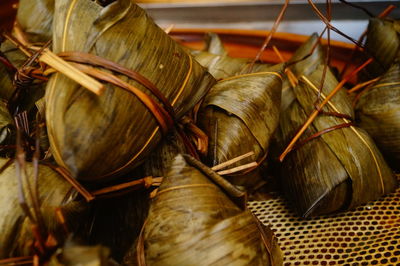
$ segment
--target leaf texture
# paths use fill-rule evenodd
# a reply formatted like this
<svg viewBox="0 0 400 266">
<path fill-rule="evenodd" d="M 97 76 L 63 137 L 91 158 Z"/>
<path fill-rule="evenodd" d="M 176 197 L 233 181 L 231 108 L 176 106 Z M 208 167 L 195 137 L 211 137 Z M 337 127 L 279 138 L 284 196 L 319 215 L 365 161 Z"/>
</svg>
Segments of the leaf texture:
<svg viewBox="0 0 400 266">
<path fill-rule="evenodd" d="M 153 115 L 140 101 L 135 95 L 107 83 L 105 92 L 100 96 L 94 95 L 59 73 L 50 78 L 46 91 L 46 118 L 51 147 L 57 162 L 65 167 L 78 179 L 90 181 L 105 180 L 119 175 L 130 170 L 142 162 L 147 155 L 153 150 L 162 137 L 158 124 Z M 195 105 L 205 94 L 214 82 L 213 78 L 151 20 L 143 10 L 131 1 L 127 0 L 116 1 L 104 8 L 92 1 L 78 0 L 61 0 L 56 2 L 54 28 L 54 52 L 75 51 L 91 53 L 105 58 L 141 74 L 153 83 L 170 102 L 178 119 Z M 150 93 L 144 86 L 133 80 L 126 81 L 148 94 Z"/>
<path fill-rule="evenodd" d="M 276 244 L 271 232 L 266 233 L 257 220 L 248 210 L 244 211 L 232 202 L 219 186 L 209 179 L 205 173 L 188 163 L 184 157 L 178 155 L 174 160 L 172 166 L 151 206 L 149 215 L 143 231 L 145 265 L 282 265 L 280 249 Z M 266 245 L 263 241 L 269 242 Z"/>
</svg>

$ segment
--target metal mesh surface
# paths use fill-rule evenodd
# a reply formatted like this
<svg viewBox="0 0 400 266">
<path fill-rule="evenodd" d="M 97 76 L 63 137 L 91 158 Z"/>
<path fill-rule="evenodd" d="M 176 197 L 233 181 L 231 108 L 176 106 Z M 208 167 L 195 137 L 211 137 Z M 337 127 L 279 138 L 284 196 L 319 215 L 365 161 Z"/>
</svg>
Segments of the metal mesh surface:
<svg viewBox="0 0 400 266">
<path fill-rule="evenodd" d="M 298 216 L 288 207 L 285 200 L 280 195 L 266 201 L 255 201 L 249 202 L 249 208 L 264 224 L 269 225 L 275 233 L 284 255 L 284 265 L 335 265 L 339 264 L 354 265 L 400 265 L 400 187 L 396 192 L 369 204 L 360 207 L 355 210 L 332 215 L 305 219 Z"/>
</svg>

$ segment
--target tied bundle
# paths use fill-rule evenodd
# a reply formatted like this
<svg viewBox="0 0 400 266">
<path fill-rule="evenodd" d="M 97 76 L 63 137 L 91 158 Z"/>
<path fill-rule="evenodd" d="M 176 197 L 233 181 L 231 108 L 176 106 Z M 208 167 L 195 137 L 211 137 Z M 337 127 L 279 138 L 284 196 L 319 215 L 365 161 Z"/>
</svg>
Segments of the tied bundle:
<svg viewBox="0 0 400 266">
<path fill-rule="evenodd" d="M 376 142 L 378 146 L 387 157 L 389 161 L 393 162 L 393 167 L 398 167 L 398 162 L 400 162 L 400 76 L 400 63 L 397 62 L 376 82 L 362 93 L 356 105 L 356 116 L 360 127 L 366 130 Z"/>
<path fill-rule="evenodd" d="M 354 208 L 359 205 L 378 198 L 393 191 L 397 185 L 396 178 L 385 162 L 381 154 L 367 133 L 353 125 L 352 120 L 354 116 L 352 107 L 345 91 L 342 89 L 332 98 L 305 132 L 295 148 L 287 155 L 282 165 L 282 184 L 286 194 L 292 201 L 301 215 L 305 217 Z M 327 69 L 321 93 L 319 90 L 324 69 L 321 64 L 311 75 L 301 76 L 299 84 L 294 89 L 296 99 L 281 116 L 280 125 L 284 145 L 286 145 L 307 119 L 307 114 L 314 112 L 314 104 L 318 98 L 319 92 L 323 100 L 338 84 L 332 73 Z"/>
<path fill-rule="evenodd" d="M 209 137 L 208 164 L 214 166 L 249 152 L 254 152 L 253 156 L 248 158 L 247 163 L 255 161 L 259 164 L 266 158 L 271 138 L 278 126 L 282 84 L 282 65 L 270 68 L 270 71 L 235 76 L 218 81 L 212 88 L 206 97 L 199 112 L 198 119 L 199 125 Z M 235 175 L 227 178 L 235 184 L 248 187 L 255 186 L 258 180 L 258 174 L 251 178 L 246 175 Z"/>
<path fill-rule="evenodd" d="M 227 191 L 239 199 L 243 199 L 244 193 L 238 190 L 216 174 L 210 169 L 190 157 L 179 155 L 174 159 L 171 167 L 150 207 L 150 212 L 139 240 L 137 249 L 139 265 L 282 265 L 282 255 L 271 231 L 264 228 L 248 210 L 244 210 L 230 200 L 223 190 Z"/>
<path fill-rule="evenodd" d="M 10 161 L 5 159 L 0 159 L 0 164 L 3 170 L 0 176 L 0 191 L 1 195 L 0 202 L 1 210 L 0 227 L 0 259 L 18 256 L 25 256 L 32 255 L 32 250 L 39 247 L 34 242 L 38 234 L 42 236 L 48 234 L 56 238 L 58 242 L 63 242 L 66 236 L 65 227 L 75 231 L 78 227 L 83 224 L 82 218 L 86 216 L 87 206 L 82 202 L 76 200 L 77 194 L 73 189 L 58 173 L 47 166 L 40 165 L 37 171 L 32 163 L 26 163 L 24 169 L 20 169 L 24 177 L 20 179 L 16 177 L 16 163 Z M 63 214 L 65 223 L 62 222 L 57 215 L 57 210 Z M 26 209 L 20 207 L 21 199 L 26 202 Z M 37 174 L 37 182 L 35 186 L 35 174 Z"/>
<path fill-rule="evenodd" d="M 50 80 L 46 89 L 46 118 L 51 148 L 57 163 L 68 169 L 73 176 L 83 181 L 105 180 L 127 172 L 140 164 L 155 147 L 172 126 L 202 98 L 214 82 L 214 78 L 154 23 L 141 8 L 129 0 L 118 0 L 104 7 L 92 1 L 80 0 L 62 0 L 56 2 L 55 10 L 56 18 L 53 24 L 54 32 L 53 46 L 55 52 L 68 61 L 85 62 L 85 67 L 81 63 L 79 68 L 87 70 L 101 79 L 107 76 L 114 85 L 107 83 L 103 94 L 98 96 L 87 91 L 76 83 L 60 74 L 54 75 Z M 104 60 L 113 62 L 107 66 L 120 74 L 110 75 L 109 70 L 102 69 Z M 96 58 L 96 68 L 89 66 L 93 60 L 84 61 L 88 57 L 81 53 L 90 53 L 89 58 Z M 119 88 L 126 87 L 129 91 Z M 69 51 L 78 51 L 78 54 Z"/>
</svg>

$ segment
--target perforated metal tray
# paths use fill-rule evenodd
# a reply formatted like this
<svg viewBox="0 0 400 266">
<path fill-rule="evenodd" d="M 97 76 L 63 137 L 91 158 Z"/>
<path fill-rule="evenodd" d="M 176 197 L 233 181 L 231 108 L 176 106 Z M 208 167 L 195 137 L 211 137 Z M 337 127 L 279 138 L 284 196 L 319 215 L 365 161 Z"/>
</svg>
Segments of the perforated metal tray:
<svg viewBox="0 0 400 266">
<path fill-rule="evenodd" d="M 340 264 L 355 265 L 400 265 L 400 187 L 396 192 L 351 211 L 315 218 L 304 219 L 295 214 L 288 203 L 279 195 L 274 195 L 273 199 L 262 201 L 249 201 L 249 209 L 266 225 L 270 225 L 278 240 L 284 255 L 284 265 L 336 265 Z"/>
</svg>

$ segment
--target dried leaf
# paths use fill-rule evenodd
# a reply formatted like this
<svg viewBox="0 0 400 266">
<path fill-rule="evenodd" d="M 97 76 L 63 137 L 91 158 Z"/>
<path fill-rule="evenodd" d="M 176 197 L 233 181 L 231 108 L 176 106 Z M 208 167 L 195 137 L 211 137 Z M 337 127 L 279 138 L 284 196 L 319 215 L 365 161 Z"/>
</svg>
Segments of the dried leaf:
<svg viewBox="0 0 400 266">
<path fill-rule="evenodd" d="M 378 198 L 383 195 L 391 192 L 397 187 L 397 181 L 370 137 L 362 130 L 354 126 L 350 126 L 333 130 L 323 134 L 319 137 L 307 141 L 289 154 L 285 159 L 282 165 L 282 184 L 287 195 L 295 205 L 300 214 L 304 216 L 315 215 L 353 208 L 359 205 Z M 320 66 L 313 74 L 302 78 L 298 86 L 294 89 L 296 100 L 281 117 L 281 131 L 283 135 L 283 145 L 287 144 L 307 118 L 307 114 L 314 110 L 314 103 L 318 94 L 318 90 L 324 66 Z M 320 114 L 314 121 L 302 137 L 300 142 L 320 131 L 351 122 L 346 118 L 342 118 Z M 343 114 L 354 117 L 350 102 L 344 90 L 335 95 L 323 111 Z M 322 92 L 322 97 L 328 94 L 338 83 L 332 73 L 328 70 Z"/>
<path fill-rule="evenodd" d="M 144 257 L 146 265 L 282 265 L 282 254 L 276 243 L 272 233 L 269 229 L 263 228 L 250 211 L 241 209 L 230 200 L 220 187 L 208 179 L 205 173 L 188 163 L 185 158 L 179 155 L 175 159 L 172 166 L 151 206 L 149 216 L 145 225 L 142 237 L 144 251 L 139 256 Z"/>
<path fill-rule="evenodd" d="M 400 30 L 395 28 L 398 22 L 392 20 L 375 18 L 371 18 L 369 22 L 367 34 L 367 39 L 365 47 L 367 54 L 373 56 L 375 60 L 373 63 L 369 65 L 363 73 L 363 79 L 369 80 L 378 76 L 386 72 L 394 61 L 399 56 L 400 42 Z"/>
<path fill-rule="evenodd" d="M 366 130 L 376 142 L 378 146 L 387 157 L 387 158 L 393 162 L 393 166 L 397 167 L 400 160 L 400 74 L 400 63 L 395 63 L 378 81 L 363 93 L 356 105 L 356 113 L 360 127 Z"/>
<path fill-rule="evenodd" d="M 205 40 L 206 46 L 204 50 L 208 52 L 209 53 L 217 55 L 226 56 L 227 54 L 227 52 L 221 40 L 218 35 L 218 34 L 210 32 L 209 31 L 206 35 L 206 39 Z"/>
<path fill-rule="evenodd" d="M 308 40 L 300 46 L 292 56 L 288 63 L 290 68 L 297 77 L 304 75 L 308 75 L 314 72 L 318 66 L 324 63 L 325 53 L 323 48 L 319 41 L 319 36 L 315 33 L 310 36 Z"/>
<path fill-rule="evenodd" d="M 46 118 L 51 148 L 57 162 L 67 168 L 75 178 L 88 181 L 107 179 L 131 170 L 142 162 L 161 140 L 162 136 L 157 122 L 151 113 L 135 95 L 107 83 L 105 92 L 100 96 L 96 96 L 60 74 L 56 74 L 50 80 L 46 90 Z M 212 77 L 150 19 L 144 11 L 130 0 L 118 0 L 104 8 L 92 1 L 78 0 L 70 1 L 62 0 L 56 2 L 54 28 L 54 52 L 71 51 L 88 52 L 105 58 L 141 74 L 149 80 L 159 89 L 172 105 L 178 119 L 189 110 L 202 98 L 214 81 Z M 149 94 L 149 90 L 136 81 L 128 80 L 128 83 Z"/>
<path fill-rule="evenodd" d="M 32 235 L 31 223 L 19 204 L 18 194 L 19 184 L 16 174 L 15 164 L 13 163 L 0 174 L 0 192 L 2 196 L 0 199 L 1 212 L 0 219 L 0 258 L 7 258 L 17 256 L 32 255 L 30 245 L 34 239 Z M 87 206 L 82 202 L 76 200 L 77 194 L 67 182 L 53 170 L 47 166 L 41 165 L 39 168 L 38 185 L 39 189 L 39 196 L 41 203 L 41 208 L 47 232 L 53 234 L 61 243 L 66 236 L 62 224 L 56 219 L 56 208 L 61 208 L 69 229 L 73 231 L 83 224 Z M 33 165 L 30 163 L 26 163 L 26 169 L 31 185 L 34 185 L 33 176 Z M 25 195 L 28 195 L 28 189 L 26 181 L 23 186 Z M 0 158 L 0 165 L 3 167 L 7 160 Z M 31 200 L 27 197 L 28 206 L 32 206 Z"/>
<path fill-rule="evenodd" d="M 17 19 L 22 29 L 27 35 L 29 41 L 33 43 L 38 42 L 46 42 L 52 38 L 52 26 L 54 11 L 55 0 L 20 0 L 17 15 Z"/>
<path fill-rule="evenodd" d="M 209 165 L 213 166 L 247 153 L 253 151 L 254 155 L 246 160 L 241 161 L 231 166 L 233 167 L 254 161 L 261 162 L 267 154 L 270 141 L 278 125 L 282 83 L 281 81 L 282 65 L 270 69 L 271 71 L 236 76 L 219 81 L 210 91 L 206 97 L 199 113 L 198 121 L 200 126 L 209 137 L 209 148 L 208 159 Z M 253 186 L 260 179 L 257 173 L 254 177 L 250 178 L 246 175 L 240 175 L 236 177 L 229 177 L 229 180 L 238 185 Z"/>
</svg>

